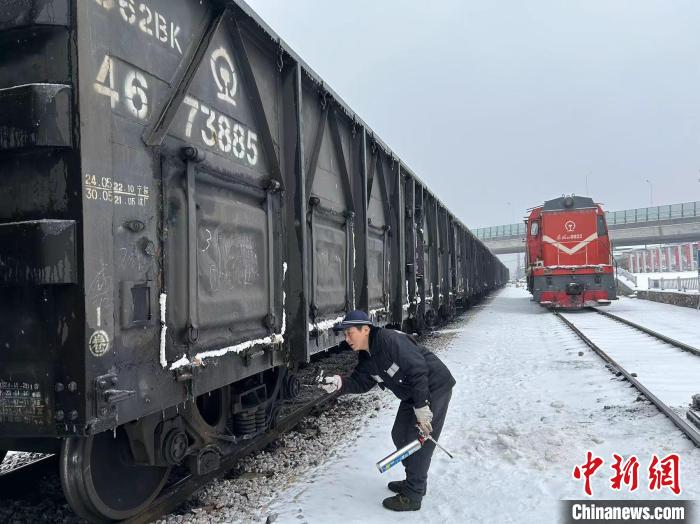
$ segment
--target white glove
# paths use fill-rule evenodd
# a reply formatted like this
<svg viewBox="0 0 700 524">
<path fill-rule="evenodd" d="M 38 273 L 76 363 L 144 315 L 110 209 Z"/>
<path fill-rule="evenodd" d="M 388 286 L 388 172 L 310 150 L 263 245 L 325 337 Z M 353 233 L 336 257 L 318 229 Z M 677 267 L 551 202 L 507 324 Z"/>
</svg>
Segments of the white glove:
<svg viewBox="0 0 700 524">
<path fill-rule="evenodd" d="M 414 412 L 417 420 L 417 424 L 419 428 L 425 435 L 429 435 L 432 431 L 432 427 L 431 423 L 433 418 L 433 414 L 428 405 L 426 405 L 420 408 L 414 408 Z"/>
<path fill-rule="evenodd" d="M 322 383 L 319 387 L 328 393 L 333 393 L 339 390 L 342 386 L 342 380 L 341 376 L 337 375 L 330 376 L 324 377 Z"/>
</svg>

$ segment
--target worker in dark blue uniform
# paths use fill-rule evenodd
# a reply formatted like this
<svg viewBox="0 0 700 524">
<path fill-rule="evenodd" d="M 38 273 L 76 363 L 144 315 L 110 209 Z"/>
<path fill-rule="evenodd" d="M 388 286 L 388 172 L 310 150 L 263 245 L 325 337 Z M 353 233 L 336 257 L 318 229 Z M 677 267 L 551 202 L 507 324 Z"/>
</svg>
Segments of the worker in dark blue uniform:
<svg viewBox="0 0 700 524">
<path fill-rule="evenodd" d="M 401 401 L 392 430 L 392 439 L 398 449 L 416 439 L 421 431 L 437 440 L 440 436 L 455 380 L 448 369 L 438 357 L 419 344 L 410 336 L 401 332 L 374 326 L 367 314 L 361 311 L 352 311 L 336 326 L 335 330 L 344 330 L 346 343 L 358 354 L 358 363 L 351 376 L 343 377 L 337 375 L 325 377 L 321 387 L 328 393 L 340 392 L 338 394 L 364 393 L 377 386 L 391 390 Z M 390 482 L 387 487 L 398 495 L 383 500 L 384 507 L 396 511 L 414 511 L 420 509 L 422 499 L 426 492 L 428 471 L 435 445 L 427 439 L 421 449 L 403 460 L 407 480 Z"/>
</svg>

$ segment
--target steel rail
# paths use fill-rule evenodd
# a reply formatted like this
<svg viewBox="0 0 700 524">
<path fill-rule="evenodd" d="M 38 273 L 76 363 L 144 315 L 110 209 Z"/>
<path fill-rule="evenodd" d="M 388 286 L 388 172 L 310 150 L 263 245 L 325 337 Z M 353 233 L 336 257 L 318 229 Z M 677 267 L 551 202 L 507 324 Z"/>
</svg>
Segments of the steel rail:
<svg viewBox="0 0 700 524">
<path fill-rule="evenodd" d="M 603 311 L 595 307 L 589 307 L 588 309 L 592 310 L 602 315 L 627 325 L 674 346 L 698 356 L 700 356 L 700 349 L 697 348 L 684 343 L 657 332 L 624 318 L 605 311 Z"/>
<path fill-rule="evenodd" d="M 700 447 L 700 433 L 697 431 L 657 397 L 630 373 L 593 342 L 570 321 L 559 313 L 558 311 L 554 310 L 554 314 L 560 319 L 573 331 L 578 335 L 581 340 L 617 370 L 645 396 L 649 400 L 673 422 L 697 447 Z"/>
<path fill-rule="evenodd" d="M 265 447 L 277 438 L 294 427 L 305 417 L 313 412 L 322 408 L 338 395 L 333 394 L 324 396 L 304 404 L 280 420 L 274 428 L 255 438 L 232 454 L 223 458 L 220 467 L 204 475 L 198 476 L 189 474 L 165 489 L 146 510 L 135 516 L 120 522 L 131 524 L 141 524 L 153 521 L 165 515 L 174 510 L 197 491 L 212 481 L 222 476 L 235 467 L 242 458 Z"/>
<path fill-rule="evenodd" d="M 0 499 L 16 499 L 26 497 L 36 492 L 37 480 L 42 476 L 55 472 L 58 465 L 58 455 L 47 455 L 9 470 L 0 474 Z"/>
</svg>

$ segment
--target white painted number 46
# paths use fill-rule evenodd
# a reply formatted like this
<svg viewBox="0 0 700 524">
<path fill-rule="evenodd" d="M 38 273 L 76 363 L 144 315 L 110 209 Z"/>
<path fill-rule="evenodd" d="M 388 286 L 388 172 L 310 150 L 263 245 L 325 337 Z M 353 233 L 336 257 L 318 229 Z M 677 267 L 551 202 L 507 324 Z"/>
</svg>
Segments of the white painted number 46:
<svg viewBox="0 0 700 524">
<path fill-rule="evenodd" d="M 124 103 L 128 111 L 134 116 L 142 120 L 146 120 L 148 113 L 148 97 L 147 93 L 148 85 L 146 78 L 141 72 L 134 70 L 129 70 L 126 74 L 123 86 Z M 121 97 L 115 82 L 115 73 L 114 60 L 109 55 L 105 55 L 97 75 L 94 85 L 95 91 L 100 94 L 109 97 L 110 103 L 112 109 L 116 108 L 120 101 Z"/>
</svg>

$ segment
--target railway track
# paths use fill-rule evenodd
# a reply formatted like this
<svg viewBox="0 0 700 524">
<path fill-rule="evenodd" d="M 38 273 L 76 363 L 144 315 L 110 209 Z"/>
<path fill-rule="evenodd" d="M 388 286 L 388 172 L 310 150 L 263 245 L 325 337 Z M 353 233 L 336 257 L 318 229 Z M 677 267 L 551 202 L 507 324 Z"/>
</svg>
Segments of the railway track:
<svg viewBox="0 0 700 524">
<path fill-rule="evenodd" d="M 555 310 L 554 314 L 562 320 L 587 345 L 621 374 L 676 425 L 696 446 L 700 447 L 700 412 L 695 409 L 700 406 L 687 406 L 698 392 L 697 377 L 700 373 L 700 349 L 694 347 L 613 314 L 590 307 L 588 311 L 562 313 Z"/>
<path fill-rule="evenodd" d="M 286 406 L 281 407 L 286 412 L 279 420 L 276 426 L 243 445 L 232 454 L 224 458 L 217 469 L 200 476 L 185 472 L 184 467 L 181 474 L 174 473 L 169 482 L 161 493 L 142 513 L 121 522 L 133 524 L 151 522 L 173 511 L 194 494 L 215 479 L 221 477 L 234 468 L 242 458 L 264 448 L 286 432 L 292 429 L 307 416 L 320 412 L 335 399 L 337 395 L 323 395 L 304 402 L 288 401 Z M 39 479 L 56 473 L 59 462 L 59 455 L 48 455 L 25 462 L 0 474 L 0 498 L 7 500 L 31 498 Z"/>
<path fill-rule="evenodd" d="M 32 488 L 39 478 L 52 473 L 57 469 L 58 463 L 58 455 L 44 455 L 42 457 L 24 462 L 16 467 L 3 471 L 0 475 L 0 490 L 1 498 L 5 499 L 25 497 L 33 492 Z"/>
</svg>

